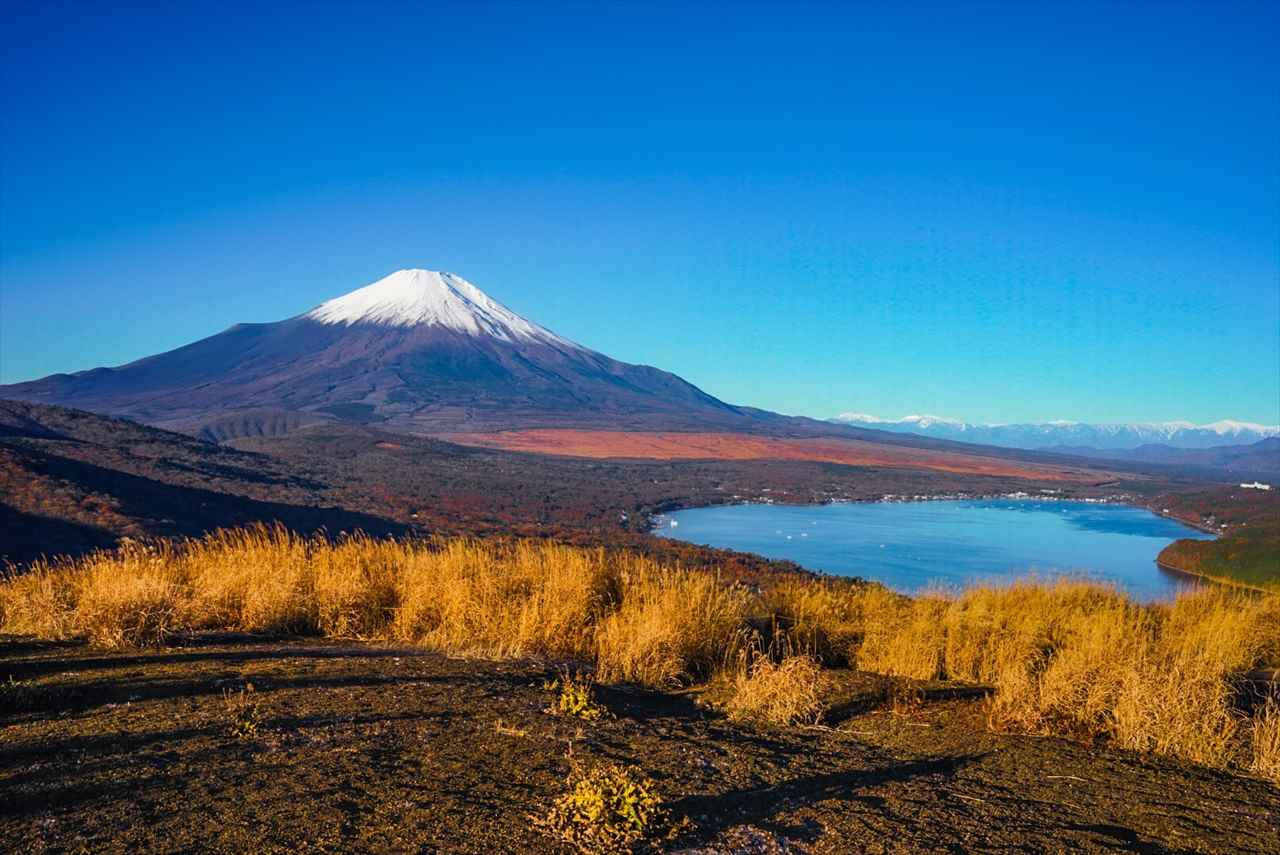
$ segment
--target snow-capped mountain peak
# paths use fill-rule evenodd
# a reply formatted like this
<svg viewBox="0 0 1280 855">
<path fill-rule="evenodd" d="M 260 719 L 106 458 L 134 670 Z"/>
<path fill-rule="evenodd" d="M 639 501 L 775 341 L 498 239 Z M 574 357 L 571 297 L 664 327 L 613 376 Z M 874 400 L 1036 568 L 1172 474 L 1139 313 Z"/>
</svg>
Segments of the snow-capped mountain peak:
<svg viewBox="0 0 1280 855">
<path fill-rule="evenodd" d="M 968 426 L 965 423 L 959 420 L 928 414 L 921 414 L 917 415 L 913 414 L 904 417 L 897 421 L 904 424 L 913 424 L 920 427 L 930 427 L 936 425 L 944 425 L 963 430 Z"/>
<path fill-rule="evenodd" d="M 1232 436 L 1244 433 L 1275 433 L 1278 429 L 1273 426 L 1267 426 L 1255 423 L 1231 420 L 1221 420 L 1201 426 L 1204 430 L 1209 430 L 1224 436 Z"/>
<path fill-rule="evenodd" d="M 922 427 L 928 427 L 936 424 L 941 425 L 947 425 L 962 429 L 969 425 L 959 420 L 928 414 L 909 415 L 895 420 L 888 420 L 869 414 L 849 412 L 838 415 L 832 421 L 850 423 L 916 425 Z"/>
<path fill-rule="evenodd" d="M 301 317 L 322 323 L 347 325 L 366 324 L 395 327 L 434 325 L 472 336 L 487 336 L 510 342 L 535 342 L 578 348 L 575 344 L 526 319 L 494 300 L 473 284 L 457 274 L 420 269 L 403 269 L 373 283 L 323 303 Z"/>
<path fill-rule="evenodd" d="M 888 420 L 869 414 L 849 412 L 838 414 L 832 420 L 847 423 L 882 423 Z"/>
</svg>

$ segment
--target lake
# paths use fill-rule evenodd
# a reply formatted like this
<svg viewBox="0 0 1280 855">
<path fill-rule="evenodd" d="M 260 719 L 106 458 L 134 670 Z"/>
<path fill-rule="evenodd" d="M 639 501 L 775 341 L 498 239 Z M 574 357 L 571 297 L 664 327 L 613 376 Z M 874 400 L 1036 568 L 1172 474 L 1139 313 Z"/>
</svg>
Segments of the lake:
<svg viewBox="0 0 1280 855">
<path fill-rule="evenodd" d="M 1192 582 L 1185 577 L 1159 569 L 1154 560 L 1163 547 L 1179 538 L 1208 539 L 1212 536 L 1143 509 L 1120 505 L 1077 502 L 1005 499 L 859 503 L 801 506 L 758 504 L 717 506 L 676 511 L 659 518 L 656 534 L 699 544 L 754 553 L 773 559 L 789 559 L 809 569 L 876 580 L 907 593 L 930 587 L 959 587 L 974 582 L 999 581 L 1025 575 L 1083 575 L 1114 583 L 1140 600 L 1165 599 Z"/>
</svg>

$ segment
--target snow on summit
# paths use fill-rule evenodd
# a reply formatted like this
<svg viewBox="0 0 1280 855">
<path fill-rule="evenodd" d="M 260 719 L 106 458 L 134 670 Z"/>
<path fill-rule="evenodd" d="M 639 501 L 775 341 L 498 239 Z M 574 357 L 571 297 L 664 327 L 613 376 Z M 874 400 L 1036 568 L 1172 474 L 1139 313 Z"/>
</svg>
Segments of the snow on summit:
<svg viewBox="0 0 1280 855">
<path fill-rule="evenodd" d="M 327 324 L 369 324 L 397 327 L 428 325 L 444 327 L 467 335 L 492 337 L 512 343 L 533 342 L 573 347 L 579 347 L 543 327 L 527 320 L 491 298 L 474 285 L 456 274 L 419 269 L 405 269 L 344 295 L 323 303 L 301 317 Z"/>
</svg>

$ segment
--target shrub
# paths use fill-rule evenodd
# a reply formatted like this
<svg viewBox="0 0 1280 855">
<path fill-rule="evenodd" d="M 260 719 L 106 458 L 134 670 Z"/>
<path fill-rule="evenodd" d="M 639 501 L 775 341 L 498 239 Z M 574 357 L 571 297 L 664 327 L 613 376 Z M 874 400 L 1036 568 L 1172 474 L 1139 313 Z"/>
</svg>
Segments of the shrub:
<svg viewBox="0 0 1280 855">
<path fill-rule="evenodd" d="M 949 651 L 946 675 L 990 682 L 997 690 L 988 707 L 993 727 L 1041 733 L 1107 737 L 1123 748 L 1179 757 L 1206 765 L 1227 766 L 1240 762 L 1242 716 L 1235 710 L 1235 674 L 1276 659 L 1275 598 L 1258 598 L 1220 589 L 1206 589 L 1182 594 L 1171 605 L 1139 606 L 1113 590 L 1079 581 L 1048 585 L 1016 585 L 1006 589 L 975 589 L 962 594 L 947 617 L 948 638 L 966 634 L 980 652 L 968 655 L 965 666 L 957 667 Z M 999 615 L 1005 632 L 992 632 L 993 619 L 979 615 Z"/>
<path fill-rule="evenodd" d="M 189 620 L 195 628 L 230 629 L 252 632 L 311 634 L 318 631 L 318 619 L 315 609 L 313 560 L 333 548 L 321 538 L 308 541 L 279 526 L 257 525 L 246 529 L 217 531 L 200 540 L 187 542 L 177 560 L 189 582 L 192 593 Z"/>
<path fill-rule="evenodd" d="M 928 596 L 912 600 L 872 585 L 861 594 L 865 636 L 856 656 L 858 666 L 864 670 L 921 680 L 931 680 L 943 676 L 946 633 L 942 619 L 949 602 L 940 596 Z"/>
<path fill-rule="evenodd" d="M 527 656 L 588 660 L 594 657 L 593 638 L 596 621 L 608 603 L 613 584 L 613 564 L 602 550 L 585 550 L 544 543 L 487 543 L 469 540 L 441 542 L 435 550 L 414 549 L 399 579 L 399 608 L 392 631 L 399 639 L 450 652 L 494 657 Z"/>
<path fill-rule="evenodd" d="M 205 629 L 305 633 L 404 641 L 456 655 L 529 656 L 590 664 L 600 680 L 670 688 L 734 667 L 764 642 L 753 626 L 768 632 L 773 654 L 797 652 L 826 662 L 850 662 L 867 671 L 907 680 L 951 679 L 988 684 L 996 689 L 988 708 L 991 727 L 1021 731 L 1109 738 L 1119 745 L 1220 766 L 1263 766 L 1275 755 L 1273 712 L 1247 722 L 1234 707 L 1237 675 L 1252 669 L 1280 665 L 1280 595 L 1254 596 L 1211 588 L 1181 595 L 1171 604 L 1139 605 L 1109 587 L 1081 581 L 1031 581 L 909 598 L 884 589 L 787 575 L 760 593 L 629 553 L 534 542 L 451 540 L 405 541 L 303 539 L 280 527 L 256 526 L 174 544 L 127 544 L 70 561 L 39 562 L 25 575 L 10 571 L 0 578 L 0 631 L 49 639 L 83 638 L 103 647 L 160 645 L 174 632 Z M 785 662 L 737 674 L 744 698 L 781 679 Z"/>
<path fill-rule="evenodd" d="M 30 635 L 49 640 L 62 640 L 75 637 L 78 633 L 74 620 L 75 594 L 78 565 L 63 563 L 51 564 L 42 560 L 24 574 L 6 573 L 0 580 L 0 626 L 7 632 L 20 635 Z"/>
<path fill-rule="evenodd" d="M 669 827 L 668 813 L 653 781 L 640 772 L 610 763 L 596 766 L 587 772 L 577 769 L 570 776 L 568 792 L 558 798 L 545 816 L 534 818 L 537 826 L 559 842 L 583 853 L 613 853 L 629 851 L 642 841 L 658 836 Z"/>
<path fill-rule="evenodd" d="M 1207 765 L 1227 765 L 1242 717 L 1233 709 L 1234 692 L 1225 675 L 1207 665 L 1194 661 L 1158 662 L 1131 667 L 1125 673 L 1122 687 L 1114 703 L 1110 734 L 1118 745 L 1129 749 L 1176 756 Z"/>
<path fill-rule="evenodd" d="M 1152 615 L 1110 591 L 1082 588 L 1076 583 L 1061 583 L 1053 587 L 1029 591 L 1018 585 L 1003 597 L 999 591 L 983 591 L 975 596 L 990 602 L 997 612 L 1006 616 L 1003 631 L 988 634 L 974 644 L 974 665 L 963 676 L 993 685 L 997 692 L 988 705 L 991 721 L 997 728 L 1042 733 L 1060 733 L 1088 736 L 1109 732 L 1114 719 L 1114 708 L 1131 667 L 1150 643 L 1155 626 Z"/>
<path fill-rule="evenodd" d="M 228 728 L 231 734 L 238 739 L 245 740 L 252 739 L 257 736 L 264 717 L 260 704 L 255 695 L 253 684 L 248 684 L 238 692 L 224 691 L 223 701 L 228 721 Z"/>
<path fill-rule="evenodd" d="M 397 541 L 376 541 L 361 535 L 345 540 L 331 549 L 312 550 L 311 565 L 316 615 L 316 630 L 326 637 L 372 638 L 384 633 L 392 619 L 399 601 L 397 586 L 398 571 L 406 562 L 406 547 Z"/>
<path fill-rule="evenodd" d="M 555 698 L 547 711 L 553 714 L 570 716 L 589 721 L 598 720 L 606 714 L 606 710 L 595 701 L 594 678 L 587 672 L 575 672 L 566 668 L 561 670 L 558 677 L 544 685 L 546 689 L 555 693 Z"/>
</svg>

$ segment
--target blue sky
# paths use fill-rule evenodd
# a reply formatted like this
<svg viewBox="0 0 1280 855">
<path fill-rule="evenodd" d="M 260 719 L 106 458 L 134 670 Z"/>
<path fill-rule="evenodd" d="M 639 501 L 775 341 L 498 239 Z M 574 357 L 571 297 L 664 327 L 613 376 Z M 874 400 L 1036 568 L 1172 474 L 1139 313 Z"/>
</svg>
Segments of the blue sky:
<svg viewBox="0 0 1280 855">
<path fill-rule="evenodd" d="M 529 318 L 614 357 L 673 370 L 724 400 L 819 417 L 850 410 L 893 416 L 923 411 L 978 421 L 1236 419 L 1280 423 L 1280 65 L 1271 53 L 1280 34 L 1280 7 L 1275 4 L 949 4 L 892 11 L 889 4 L 549 4 L 369 5 L 312 4 L 149 10 L 142 5 L 98 11 L 43 2 L 12 7 L 1 38 L 0 382 L 125 362 L 217 332 L 236 322 L 279 320 L 405 266 L 455 270 Z"/>
</svg>

